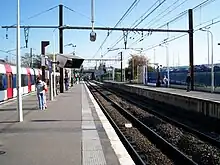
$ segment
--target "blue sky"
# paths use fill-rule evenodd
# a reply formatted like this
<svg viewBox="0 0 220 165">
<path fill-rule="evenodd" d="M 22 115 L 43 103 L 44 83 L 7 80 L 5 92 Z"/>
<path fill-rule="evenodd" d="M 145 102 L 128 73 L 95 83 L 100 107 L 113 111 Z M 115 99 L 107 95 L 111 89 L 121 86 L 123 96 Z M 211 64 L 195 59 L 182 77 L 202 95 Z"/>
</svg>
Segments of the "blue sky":
<svg viewBox="0 0 220 165">
<path fill-rule="evenodd" d="M 61 0 L 20 0 L 22 25 L 58 25 L 58 7 L 37 17 L 30 19 L 26 19 L 29 17 L 60 4 Z M 113 27 L 129 7 L 134 0 L 95 0 L 95 26 L 100 26 Z M 81 31 L 71 30 L 64 30 L 64 44 L 72 43 L 76 45 L 76 51 L 79 56 L 86 58 L 93 58 L 94 56 L 107 34 L 107 31 L 96 31 L 97 35 L 97 39 L 96 42 L 89 42 L 89 35 L 90 31 L 80 30 Z M 159 14 L 177 0 L 166 0 L 166 2 L 162 5 L 137 27 L 142 28 L 157 28 L 164 24 L 176 16 L 181 12 L 193 7 L 205 0 L 180 0 L 166 12 L 162 13 L 165 14 L 170 11 L 164 18 L 159 20 Z M 64 8 L 64 24 L 76 26 L 91 26 L 91 20 L 89 18 L 91 13 L 90 8 L 90 0 L 62 0 L 63 4 L 76 11 L 75 13 Z M 28 52 L 31 47 L 34 48 L 34 53 L 40 53 L 40 44 L 41 40 L 49 40 L 52 44 L 47 48 L 47 53 L 52 53 L 54 44 L 53 41 L 53 34 L 55 34 L 55 51 L 58 52 L 58 30 L 52 31 L 55 29 L 30 29 L 29 34 L 29 38 L 28 49 L 22 49 L 21 54 Z M 188 43 L 188 35 L 169 43 L 169 61 L 170 65 L 188 65 L 189 58 Z M 205 26 L 203 23 L 217 17 L 213 22 L 220 20 L 219 8 L 220 4 L 220 0 L 216 0 L 206 6 L 198 9 L 194 13 L 194 23 L 195 29 Z M 142 48 L 147 49 L 153 45 L 157 45 L 169 35 L 170 40 L 174 36 L 182 35 L 179 33 L 153 33 L 142 41 L 132 45 L 132 43 L 141 37 L 141 35 L 131 33 L 127 36 L 135 39 L 128 39 L 128 47 L 137 48 Z M 207 59 L 208 55 L 207 50 L 207 37 L 206 32 L 195 31 L 194 48 L 194 58 L 195 64 L 207 63 Z M 5 1 L 2 1 L 0 7 L 0 26 L 5 25 L 12 25 L 16 23 L 16 0 L 9 0 Z M 118 27 L 130 27 L 133 23 L 136 20 L 155 3 L 155 0 L 141 0 L 134 9 Z M 6 29 L 0 29 L 0 50 L 10 50 L 16 48 L 16 29 L 8 29 L 8 39 L 6 39 Z M 219 57 L 220 47 L 216 45 L 220 40 L 220 35 L 218 31 L 220 24 L 212 25 L 210 29 L 213 33 L 214 37 L 214 61 L 220 63 L 220 55 Z M 101 54 L 105 53 L 108 47 L 112 46 L 122 34 L 122 32 L 113 32 L 108 38 L 102 49 L 94 57 L 99 58 Z M 188 25 L 188 16 L 184 14 L 178 21 L 168 24 L 170 29 L 187 29 Z M 163 65 L 166 65 L 166 52 L 164 47 L 155 47 L 155 61 Z M 151 49 L 144 52 L 145 55 L 154 63 L 154 49 Z M 124 64 L 126 64 L 132 50 L 123 51 L 124 55 Z M 114 51 L 103 56 L 106 58 L 113 58 L 117 57 L 118 51 Z M 21 29 L 21 46 L 25 45 L 23 29 Z M 65 47 L 63 52 L 68 53 L 73 51 L 73 47 Z M 106 65 L 120 66 L 120 63 L 116 62 L 108 62 Z M 120 48 L 124 47 L 123 40 L 114 47 L 116 48 Z M 95 64 L 92 62 L 85 62 L 83 66 L 91 66 Z M 0 53 L 1 58 L 5 57 L 7 53 Z M 163 28 L 167 28 L 165 25 Z"/>
</svg>

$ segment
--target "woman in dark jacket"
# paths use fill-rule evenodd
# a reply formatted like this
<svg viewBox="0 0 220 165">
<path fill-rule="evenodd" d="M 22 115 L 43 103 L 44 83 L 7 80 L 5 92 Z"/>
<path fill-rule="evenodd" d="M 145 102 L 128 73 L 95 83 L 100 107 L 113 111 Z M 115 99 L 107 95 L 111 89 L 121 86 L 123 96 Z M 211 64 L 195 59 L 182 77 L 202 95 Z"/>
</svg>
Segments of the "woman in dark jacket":
<svg viewBox="0 0 220 165">
<path fill-rule="evenodd" d="M 187 75 L 186 81 L 187 85 L 187 92 L 191 91 L 190 90 L 190 87 L 191 77 L 189 72 Z"/>
</svg>

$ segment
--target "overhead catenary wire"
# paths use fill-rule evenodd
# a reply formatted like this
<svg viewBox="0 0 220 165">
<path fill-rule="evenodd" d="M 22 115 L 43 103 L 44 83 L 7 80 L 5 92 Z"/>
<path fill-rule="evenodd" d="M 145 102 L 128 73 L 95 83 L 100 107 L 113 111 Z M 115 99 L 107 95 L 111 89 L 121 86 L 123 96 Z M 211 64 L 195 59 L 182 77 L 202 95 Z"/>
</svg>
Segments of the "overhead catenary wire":
<svg viewBox="0 0 220 165">
<path fill-rule="evenodd" d="M 140 17 L 135 21 L 135 23 L 138 22 L 138 20 L 140 20 L 141 19 L 141 22 L 143 22 L 145 19 L 148 18 L 150 15 L 148 14 L 147 17 L 146 16 L 144 17 L 144 15 L 146 15 L 148 11 L 149 12 L 152 7 L 152 6 L 155 6 L 155 4 L 157 4 L 157 3 L 154 3 L 147 11 L 147 12 L 144 12 L 144 15 L 141 16 L 141 17 Z M 113 49 L 123 39 L 123 35 L 119 37 L 115 44 L 113 44 L 113 46 L 112 45 L 110 49 Z M 166 0 L 165 0 L 161 2 L 161 0 L 156 1 L 160 3 L 155 8 L 158 8 L 158 6 L 161 6 Z M 105 56 L 108 53 L 108 51 L 104 53 L 104 55 L 103 56 Z M 132 28 L 132 26 L 135 26 L 134 23 L 131 26 L 130 28 Z M 141 19 L 142 18 L 144 17 L 144 19 Z M 154 8 L 153 11 L 155 11 Z M 151 12 L 151 15 L 153 12 Z M 130 32 L 127 33 L 129 34 Z M 163 3 L 161 4 L 161 3 Z M 140 22 L 140 21 L 139 21 Z"/>
<path fill-rule="evenodd" d="M 141 0 L 135 0 L 130 6 L 119 20 L 115 25 L 114 28 L 118 26 L 132 11 L 138 4 L 140 1 Z M 102 48 L 105 43 L 112 32 L 112 30 L 111 30 L 103 41 L 102 43 L 96 52 L 93 56 L 93 59 L 95 57 Z"/>
<path fill-rule="evenodd" d="M 159 15 L 151 20 L 148 24 L 149 24 L 148 27 L 150 27 L 154 25 L 154 23 L 158 22 L 159 21 L 164 18 L 166 17 L 164 16 L 166 16 L 174 11 L 180 7 L 189 0 L 185 0 L 183 1 L 179 4 L 175 6 L 174 5 L 180 1 L 178 0 L 176 1 L 166 9 L 169 10 L 168 12 L 163 15 L 163 16 L 158 19 L 156 18 L 159 16 L 161 15 Z M 170 11 L 169 8 L 170 8 L 173 7 Z M 151 22 L 153 23 L 150 24 L 150 22 Z M 147 23 L 146 25 L 144 26 L 147 26 Z M 168 24 L 170 24 L 169 22 Z"/>
<path fill-rule="evenodd" d="M 167 25 L 168 24 L 172 23 L 176 21 L 187 14 L 188 12 L 188 10 L 186 10 L 182 12 L 178 14 L 179 15 L 173 18 L 169 21 L 158 27 L 158 29 L 159 29 Z M 200 8 L 203 7 L 204 7 L 210 4 L 215 1 L 217 0 L 205 0 L 191 9 L 195 10 L 193 11 L 195 11 Z M 138 42 L 141 38 L 143 39 L 149 36 L 147 35 L 146 33 L 144 37 L 141 37 L 131 44 L 132 45 L 128 47 L 134 46 L 133 45 L 138 43 Z M 182 35 L 185 36 L 185 35 L 186 34 Z"/>
<path fill-rule="evenodd" d="M 216 17 L 208 21 L 206 21 L 195 27 L 196 29 L 193 31 L 196 32 L 200 30 L 200 28 L 204 28 L 215 25 L 216 24 L 220 23 L 220 19 L 215 21 L 214 20 L 218 18 L 220 18 L 220 16 Z M 183 35 L 176 36 L 176 35 L 171 37 L 171 38 L 166 41 L 166 43 L 168 43 L 183 37 L 189 35 L 187 34 L 181 34 Z M 142 51 L 147 51 L 155 48 L 160 46 L 163 41 L 159 44 L 157 44 L 147 47 L 149 48 L 147 48 Z M 205 26 L 203 25 L 206 24 Z M 210 22 L 212 23 L 209 23 Z M 210 24 L 207 24 L 208 23 Z"/>
<path fill-rule="evenodd" d="M 173 23 L 177 21 L 184 16 L 186 16 L 188 14 L 188 10 L 187 10 L 180 12 L 177 16 L 173 17 L 173 18 L 166 21 L 161 25 L 158 27 L 161 28 L 167 25 L 168 24 L 169 24 Z M 210 4 L 215 1 L 217 0 L 204 0 L 204 1 L 200 3 L 191 9 L 195 12 L 196 11 L 198 11 L 196 10 L 204 7 Z"/>
<path fill-rule="evenodd" d="M 144 14 L 143 14 L 135 21 L 134 22 L 130 27 L 131 29 L 133 25 L 134 27 L 135 25 L 143 16 L 144 18 L 144 15 L 146 15 L 150 10 L 152 8 L 159 2 L 161 1 L 159 0 L 157 0 L 156 3 L 155 3 L 148 9 L 144 12 Z M 117 39 L 115 44 L 111 44 L 114 46 L 111 46 L 111 50 L 112 49 L 123 39 L 123 35 L 121 36 Z M 109 52 L 107 51 L 107 52 L 103 54 L 105 55 Z M 128 35 L 130 33 L 129 31 Z"/>
<path fill-rule="evenodd" d="M 158 0 L 154 3 L 152 4 L 154 5 L 149 6 L 151 7 L 147 9 L 138 19 L 134 22 L 133 23 L 130 27 L 136 26 L 135 25 L 136 23 L 141 21 L 143 18 L 144 17 L 145 17 L 145 16 L 149 11 L 150 13 L 150 11 L 153 7 L 159 3 L 159 6 L 161 1 L 162 0 Z M 145 19 L 146 19 L 147 18 L 145 18 Z"/>
<path fill-rule="evenodd" d="M 136 28 L 138 26 L 147 18 L 155 11 L 167 0 L 164 0 L 158 4 L 152 11 L 149 12 L 151 13 L 149 13 L 136 24 L 133 28 Z M 155 2 L 155 4 L 156 4 L 156 3 Z"/>
<path fill-rule="evenodd" d="M 29 17 L 25 19 L 20 21 L 22 23 L 23 23 L 27 20 L 29 20 L 35 18 L 48 12 L 53 10 L 54 9 L 58 7 L 58 5 L 57 5 L 55 6 L 54 6 L 48 9 L 44 10 Z M 10 26 L 15 26 L 18 24 L 13 24 Z M 8 35 L 6 32 L 6 39 Z M 1 25 L 0 27 L 1 29 Z"/>
<path fill-rule="evenodd" d="M 48 9 L 35 14 L 31 16 L 26 19 L 21 21 L 21 22 L 25 22 L 25 20 L 29 20 L 37 17 L 50 11 L 58 7 L 58 5 L 55 6 Z M 18 25 L 16 24 L 12 24 L 14 25 L 10 25 L 13 26 Z"/>
<path fill-rule="evenodd" d="M 185 2 L 189 0 L 185 0 L 176 6 L 174 5 L 177 4 L 180 0 L 177 0 L 171 4 L 170 6 L 167 7 L 165 10 L 162 11 L 161 13 L 160 13 L 152 19 L 151 19 L 152 20 L 147 23 L 147 24 L 146 23 L 144 27 L 146 27 L 148 25 L 148 27 L 152 27 L 153 24 L 152 23 L 150 24 L 150 22 L 153 22 L 153 23 L 157 22 L 162 19 L 162 18 L 174 11 L 175 11 L 175 9 L 176 9 L 185 3 Z M 133 42 L 129 47 L 131 47 L 132 45 L 141 40 L 140 39 L 142 38 L 143 40 L 145 37 L 148 36 L 148 34 L 146 34 L 140 38 L 139 38 Z M 158 18 L 159 16 L 162 15 L 163 13 L 165 13 L 162 17 Z M 136 34 L 133 35 L 131 38 L 134 38 L 134 36 L 136 36 Z M 165 13 L 167 10 L 169 10 L 168 13 Z M 173 7 L 172 9 L 169 8 Z M 148 25 L 149 23 L 150 25 Z M 173 6 L 174 6 L 174 7 Z M 170 10 L 169 9 L 170 9 Z M 158 18 L 158 19 L 157 18 Z"/>
<path fill-rule="evenodd" d="M 64 8 L 68 9 L 68 10 L 77 14 L 88 19 L 88 20 L 92 20 L 90 19 L 92 18 L 86 15 L 71 8 L 67 6 L 63 5 Z M 95 22 L 103 26 L 103 27 L 107 27 L 101 23 L 97 21 Z"/>
<path fill-rule="evenodd" d="M 139 24 L 142 22 L 152 14 L 154 12 L 150 12 L 151 9 L 156 5 L 158 5 L 152 10 L 155 11 L 154 9 L 156 8 L 156 9 L 163 4 L 166 0 L 161 2 L 160 0 L 157 1 L 147 10 L 129 27 L 135 26 L 133 28 L 137 27 L 135 24 L 139 21 L 138 25 Z M 110 47 L 113 48 L 123 39 L 123 37 L 122 35 L 113 46 Z M 149 12 L 151 13 L 146 16 L 145 15 Z M 159 5 L 156 4 L 159 2 Z M 104 53 L 106 54 L 109 52 Z M 141 18 L 145 17 L 144 18 L 144 19 Z M 130 33 L 129 31 L 128 35 Z"/>
<path fill-rule="evenodd" d="M 181 18 L 187 14 L 188 14 L 188 10 L 186 10 L 180 13 L 169 21 L 165 23 L 164 24 L 157 27 L 158 29 L 168 25 L 169 24 L 173 23 L 177 21 Z M 213 2 L 217 0 L 205 0 L 191 9 L 195 10 L 193 11 L 195 11 L 200 8 L 200 10 L 203 6 L 204 7 Z M 134 46 L 133 45 L 138 43 L 138 40 L 139 42 L 141 38 L 142 40 L 146 38 L 147 36 L 148 38 L 148 34 L 146 34 L 142 37 L 141 37 L 132 43 L 131 46 L 128 47 Z"/>
</svg>

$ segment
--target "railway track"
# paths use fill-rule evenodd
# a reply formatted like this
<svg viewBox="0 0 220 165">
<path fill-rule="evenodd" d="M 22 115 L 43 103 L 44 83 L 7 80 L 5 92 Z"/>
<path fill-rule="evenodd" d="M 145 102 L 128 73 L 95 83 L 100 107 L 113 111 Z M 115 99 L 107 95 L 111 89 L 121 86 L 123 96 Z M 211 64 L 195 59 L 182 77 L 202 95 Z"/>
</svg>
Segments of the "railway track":
<svg viewBox="0 0 220 165">
<path fill-rule="evenodd" d="M 107 90 L 111 91 L 110 92 L 122 97 L 127 101 L 133 104 L 138 105 L 138 107 L 147 111 L 159 117 L 165 121 L 166 121 L 184 129 L 186 131 L 197 136 L 202 140 L 207 142 L 219 148 L 220 150 L 220 134 L 216 132 L 213 131 L 216 130 L 212 127 L 216 127 L 216 125 L 210 124 L 210 126 L 207 126 L 207 120 L 205 124 L 200 125 L 197 123 L 193 122 L 193 117 L 186 114 L 178 113 L 178 109 L 177 111 L 176 109 L 172 111 L 173 107 L 168 106 L 168 108 L 165 108 L 166 105 L 159 105 L 161 104 L 153 101 L 150 101 L 135 94 L 126 92 L 119 89 L 118 88 L 116 93 L 114 89 L 107 89 L 103 86 L 100 83 L 96 85 L 100 85 Z"/>
<path fill-rule="evenodd" d="M 152 129 L 145 124 L 127 110 L 117 103 L 116 101 L 109 97 L 109 93 L 105 91 L 101 91 L 100 87 L 96 86 L 93 84 L 87 83 L 88 87 L 94 96 L 109 120 L 114 127 L 118 135 L 124 144 L 130 154 L 134 160 L 138 164 L 161 164 L 167 165 L 171 164 L 192 165 L 198 164 L 195 162 L 182 152 L 172 145 L 166 140 L 160 136 Z M 127 123 L 131 123 L 132 127 L 128 128 L 124 126 Z"/>
<path fill-rule="evenodd" d="M 105 93 L 113 100 L 114 100 L 120 105 L 131 113 L 148 126 L 173 145 L 191 158 L 199 164 L 220 164 L 220 152 L 218 146 L 219 142 L 208 136 L 179 122 L 174 120 L 173 118 L 169 118 L 163 114 L 159 114 L 160 110 L 156 111 L 154 106 L 144 103 L 144 101 L 138 101 L 139 97 L 133 94 L 131 98 L 129 93 L 125 92 L 119 95 L 120 89 L 115 90 L 115 89 Z M 99 86 L 99 90 L 108 91 L 110 89 L 104 89 L 103 86 Z M 206 143 L 209 141 L 210 143 Z"/>
<path fill-rule="evenodd" d="M 148 101 L 147 99 L 143 99 L 138 96 L 135 94 L 130 94 L 127 92 L 117 89 L 117 92 L 114 91 L 116 90 L 110 89 L 106 89 L 106 88 L 102 86 L 104 88 L 114 94 L 124 98 L 125 99 L 132 104 L 138 105 L 138 107 L 147 111 L 157 116 L 165 121 L 173 124 L 177 126 L 182 128 L 190 133 L 191 133 L 197 136 L 202 140 L 207 142 L 219 148 L 220 149 L 220 140 L 219 134 L 211 132 L 214 130 L 212 128 L 211 131 L 206 130 L 209 128 L 206 128 L 205 131 L 202 127 L 195 123 L 192 123 L 192 121 L 191 117 L 189 116 L 187 116 L 191 119 L 188 120 L 186 115 L 183 117 L 182 118 L 182 114 L 173 113 L 166 109 L 164 108 L 166 107 L 160 108 L 162 107 L 152 101 Z M 212 137 L 215 136 L 216 136 L 217 134 L 217 138 Z M 99 85 L 101 84 L 96 84 Z"/>
</svg>

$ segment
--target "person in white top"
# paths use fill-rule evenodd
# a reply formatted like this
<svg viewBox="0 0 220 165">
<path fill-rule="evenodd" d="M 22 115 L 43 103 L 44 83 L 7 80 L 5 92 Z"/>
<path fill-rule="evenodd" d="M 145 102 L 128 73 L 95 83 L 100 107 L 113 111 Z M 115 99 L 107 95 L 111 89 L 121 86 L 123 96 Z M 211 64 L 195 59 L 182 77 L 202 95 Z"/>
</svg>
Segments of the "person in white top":
<svg viewBox="0 0 220 165">
<path fill-rule="evenodd" d="M 47 102 L 46 97 L 46 93 L 48 90 L 47 85 L 48 84 L 44 82 L 44 91 L 45 89 L 44 96 L 44 108 L 47 109 Z"/>
<path fill-rule="evenodd" d="M 39 109 L 44 110 L 45 108 L 44 106 L 45 102 L 44 104 L 45 97 L 44 99 L 45 93 L 45 82 L 40 79 L 40 77 L 37 77 L 36 88 L 37 92 L 37 96 L 39 105 Z"/>
<path fill-rule="evenodd" d="M 165 87 L 168 87 L 168 80 L 165 74 L 164 77 L 163 81 L 165 85 Z"/>
</svg>

